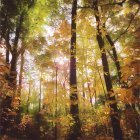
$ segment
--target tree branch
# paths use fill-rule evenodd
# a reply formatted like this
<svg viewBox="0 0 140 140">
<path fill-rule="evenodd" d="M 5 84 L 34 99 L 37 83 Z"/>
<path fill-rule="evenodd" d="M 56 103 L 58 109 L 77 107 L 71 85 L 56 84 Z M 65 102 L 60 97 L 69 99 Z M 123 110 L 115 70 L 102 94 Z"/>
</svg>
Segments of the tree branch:
<svg viewBox="0 0 140 140">
<path fill-rule="evenodd" d="M 113 5 L 111 6 L 116 5 L 123 6 L 123 3 L 127 0 L 124 0 L 120 2 L 110 3 L 104 4 L 99 6 L 110 6 Z"/>
<path fill-rule="evenodd" d="M 140 5 L 140 0 L 133 0 L 134 2 Z"/>
<path fill-rule="evenodd" d="M 122 0 L 121 2 L 109 3 L 101 5 L 98 6 L 109 6 L 116 5 L 123 6 L 123 3 L 127 0 Z M 91 9 L 95 7 L 93 6 L 79 6 L 76 8 L 83 9 L 87 9 L 91 8 Z"/>
<path fill-rule="evenodd" d="M 118 39 L 126 33 L 130 27 L 135 17 L 139 11 L 140 9 L 140 7 L 139 7 L 135 14 L 133 16 L 130 20 L 129 24 L 128 25 L 125 30 L 121 33 L 120 34 L 113 42 L 115 43 Z"/>
</svg>

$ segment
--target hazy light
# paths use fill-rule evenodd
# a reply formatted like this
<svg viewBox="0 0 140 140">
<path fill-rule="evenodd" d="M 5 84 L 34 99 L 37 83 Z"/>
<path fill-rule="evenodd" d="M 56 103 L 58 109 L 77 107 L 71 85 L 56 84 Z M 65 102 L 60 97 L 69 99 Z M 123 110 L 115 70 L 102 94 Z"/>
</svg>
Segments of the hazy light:
<svg viewBox="0 0 140 140">
<path fill-rule="evenodd" d="M 89 74 L 93 71 L 91 69 L 87 69 L 87 74 Z"/>
<path fill-rule="evenodd" d="M 64 65 L 66 61 L 67 63 L 68 59 L 69 58 L 63 57 L 58 57 L 55 59 L 55 63 L 59 64 L 60 65 Z"/>
</svg>

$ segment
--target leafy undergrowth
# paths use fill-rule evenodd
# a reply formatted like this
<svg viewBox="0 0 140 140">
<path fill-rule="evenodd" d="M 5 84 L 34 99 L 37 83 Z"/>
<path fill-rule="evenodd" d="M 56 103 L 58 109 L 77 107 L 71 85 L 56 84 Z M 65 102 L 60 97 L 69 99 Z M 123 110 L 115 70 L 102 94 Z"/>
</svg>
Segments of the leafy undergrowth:
<svg viewBox="0 0 140 140">
<path fill-rule="evenodd" d="M 67 140 L 68 136 L 70 132 L 70 128 L 73 124 L 73 122 L 71 116 L 69 115 L 58 116 L 56 120 L 54 116 L 49 116 L 43 111 L 40 112 L 33 115 L 23 115 L 21 121 L 18 125 L 14 125 L 5 133 L 7 134 L 2 137 L 2 140 L 54 140 L 56 136 L 57 136 L 57 140 Z M 109 111 L 108 107 L 102 106 L 99 107 L 91 110 L 85 111 L 80 114 L 81 124 L 81 136 L 76 140 L 113 140 L 113 134 L 111 125 L 109 117 Z M 124 140 L 138 140 L 139 138 L 138 134 L 136 131 L 139 124 L 138 122 L 139 120 L 139 115 L 135 113 L 132 112 L 132 110 L 128 110 L 121 114 L 121 126 L 124 133 Z M 56 127 L 57 129 L 57 135 L 56 135 Z"/>
</svg>

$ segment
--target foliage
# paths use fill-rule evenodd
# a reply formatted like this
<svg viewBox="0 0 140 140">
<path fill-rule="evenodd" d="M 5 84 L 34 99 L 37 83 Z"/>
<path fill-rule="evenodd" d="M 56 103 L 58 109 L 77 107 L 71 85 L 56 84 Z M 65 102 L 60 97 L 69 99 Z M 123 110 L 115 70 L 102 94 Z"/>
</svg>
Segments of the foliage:
<svg viewBox="0 0 140 140">
<path fill-rule="evenodd" d="M 67 139 L 71 130 L 71 126 L 75 125 L 69 109 L 71 104 L 70 99 L 70 86 L 69 77 L 70 56 L 71 22 L 70 23 L 72 1 L 64 0 L 33 0 L 27 1 L 9 0 L 2 0 L 1 13 L 1 28 L 2 33 L 0 37 L 0 105 L 3 106 L 6 97 L 13 94 L 9 87 L 9 82 L 7 78 L 10 72 L 11 62 L 13 55 L 14 44 L 16 36 L 16 30 L 20 22 L 20 18 L 23 13 L 24 17 L 17 46 L 17 51 L 18 55 L 16 64 L 18 77 L 20 73 L 21 60 L 19 56 L 24 51 L 24 62 L 21 89 L 21 97 L 16 97 L 13 101 L 12 105 L 17 107 L 13 110 L 4 112 L 4 107 L 0 108 L 1 112 L 8 117 L 14 117 L 16 121 L 11 128 L 6 130 L 4 135 L 26 139 L 55 139 L 56 127 L 58 139 Z M 79 112 L 81 130 L 82 134 L 80 139 L 89 140 L 95 138 L 95 140 L 102 139 L 113 139 L 113 133 L 110 121 L 110 116 L 112 111 L 109 106 L 115 103 L 108 100 L 108 95 L 104 77 L 110 74 L 114 92 L 110 93 L 110 97 L 115 97 L 118 105 L 118 117 L 123 131 L 124 139 L 139 139 L 138 130 L 139 126 L 140 104 L 140 60 L 139 56 L 140 52 L 140 29 L 139 25 L 140 21 L 140 17 L 139 6 L 137 2 L 130 0 L 123 1 L 115 0 L 102 0 L 98 1 L 99 14 L 95 9 L 94 11 L 95 6 L 91 0 L 80 0 L 78 4 L 76 20 L 77 29 L 72 32 L 77 33 L 75 46 L 76 52 L 76 57 L 77 89 L 78 98 Z M 104 50 L 100 50 L 98 44 L 96 36 L 98 35 L 97 28 L 98 23 L 100 26 L 99 30 L 104 41 L 105 52 L 107 57 L 110 73 L 103 73 L 103 66 L 101 60 L 101 54 Z M 119 80 L 112 50 L 115 47 L 120 65 L 121 80 L 121 84 L 117 81 Z M 5 60 L 6 56 L 5 51 L 10 49 L 10 64 L 7 64 Z M 108 42 L 106 35 L 110 36 L 113 42 L 113 46 Z M 95 20 L 94 15 L 100 17 L 99 23 Z M 20 80 L 17 76 L 17 89 Z M 8 41 L 11 48 L 7 47 Z M 39 110 L 39 103 L 41 106 L 41 110 Z M 0 129 L 2 127 L 0 123 Z"/>
</svg>

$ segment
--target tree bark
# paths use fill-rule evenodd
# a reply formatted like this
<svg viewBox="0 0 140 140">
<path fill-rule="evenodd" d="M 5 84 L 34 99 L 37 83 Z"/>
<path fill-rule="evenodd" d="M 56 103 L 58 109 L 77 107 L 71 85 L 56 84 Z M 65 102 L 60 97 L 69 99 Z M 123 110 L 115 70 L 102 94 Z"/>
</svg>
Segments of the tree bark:
<svg viewBox="0 0 140 140">
<path fill-rule="evenodd" d="M 56 89 L 55 94 L 56 94 L 55 97 L 55 119 L 57 119 L 58 115 L 58 68 L 56 65 L 56 74 L 55 87 L 55 91 Z M 55 124 L 55 140 L 59 139 L 57 138 L 58 134 L 58 128 L 57 130 L 58 125 L 56 121 Z"/>
<path fill-rule="evenodd" d="M 41 101 L 42 95 L 42 76 L 40 79 L 40 85 L 39 90 L 40 88 L 39 99 L 39 113 L 41 111 L 42 107 Z"/>
<path fill-rule="evenodd" d="M 17 74 L 17 67 L 18 53 L 17 49 L 18 47 L 18 43 L 20 36 L 22 26 L 24 14 L 24 12 L 22 12 L 22 14 L 20 16 L 19 23 L 16 29 L 15 38 L 13 45 L 13 49 L 11 55 L 12 53 L 11 66 L 10 71 L 9 86 L 12 88 L 10 89 L 16 90 L 17 82 L 16 84 Z M 15 94 L 14 92 L 13 94 Z"/>
<path fill-rule="evenodd" d="M 94 12 L 97 25 L 97 36 L 96 36 L 99 47 L 101 52 L 101 56 L 103 68 L 104 77 L 107 91 L 108 93 L 108 101 L 110 101 L 110 109 L 111 109 L 110 113 L 111 123 L 112 123 L 114 139 L 117 140 L 123 140 L 122 129 L 121 131 L 120 122 L 118 116 L 118 112 L 117 105 L 115 97 L 115 95 L 113 96 L 112 97 L 113 91 L 112 83 L 110 75 L 109 67 L 108 63 L 105 49 L 104 45 L 104 41 L 102 37 L 102 33 L 100 29 L 100 19 L 99 15 L 98 4 L 97 0 L 93 3 L 94 8 Z"/>
<path fill-rule="evenodd" d="M 21 52 L 21 56 L 20 69 L 19 80 L 18 93 L 19 98 L 21 96 L 22 82 L 23 78 L 23 74 L 24 60 L 24 51 Z"/>
<path fill-rule="evenodd" d="M 121 86 L 121 69 L 120 64 L 117 53 L 114 42 L 113 41 L 110 35 L 107 33 L 106 37 L 112 49 L 113 56 L 115 65 L 116 65 L 117 72 L 118 76 L 119 83 Z"/>
<path fill-rule="evenodd" d="M 80 126 L 79 111 L 78 102 L 77 85 L 76 68 L 76 24 L 77 8 L 77 0 L 73 0 L 72 7 L 72 11 L 71 15 L 72 13 L 71 22 L 71 40 L 70 57 L 70 102 L 71 100 L 70 109 L 70 114 L 72 115 L 73 119 L 73 123 L 74 123 L 72 127 L 71 128 L 70 134 L 69 136 L 69 140 L 77 140 L 77 139 L 80 135 Z"/>
<path fill-rule="evenodd" d="M 30 101 L 31 89 L 31 78 L 30 76 L 29 83 L 29 91 L 27 99 L 27 103 L 26 104 L 27 108 L 26 112 L 28 115 L 29 111 Z"/>
<path fill-rule="evenodd" d="M 9 64 L 9 49 L 6 49 L 6 64 Z"/>
<path fill-rule="evenodd" d="M 10 64 L 10 58 L 9 57 L 11 49 L 11 46 L 9 42 L 10 42 L 9 33 L 10 35 L 9 28 L 8 30 L 5 34 L 7 35 L 5 35 L 6 49 L 6 53 L 5 51 L 6 56 L 5 60 L 7 68 L 8 68 L 8 72 L 5 73 L 5 78 L 8 82 L 9 78 Z"/>
<path fill-rule="evenodd" d="M 15 50 L 12 54 L 11 66 L 10 71 L 9 84 L 9 85 L 11 88 L 12 89 L 16 89 L 16 85 L 17 71 L 17 50 Z"/>
</svg>

